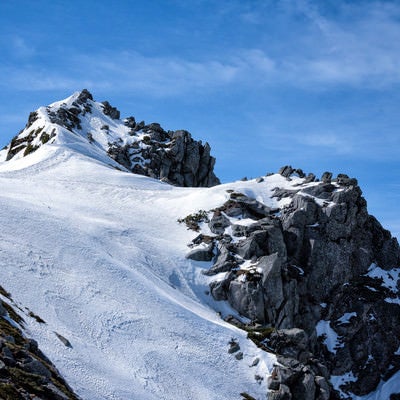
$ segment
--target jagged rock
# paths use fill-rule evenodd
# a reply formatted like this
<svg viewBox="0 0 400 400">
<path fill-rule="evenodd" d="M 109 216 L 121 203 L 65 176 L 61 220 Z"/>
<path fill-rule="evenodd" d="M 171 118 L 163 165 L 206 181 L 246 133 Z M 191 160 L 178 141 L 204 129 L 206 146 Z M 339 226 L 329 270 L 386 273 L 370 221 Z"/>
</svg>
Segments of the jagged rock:
<svg viewBox="0 0 400 400">
<path fill-rule="evenodd" d="M 336 179 L 337 184 L 341 185 L 342 186 L 357 186 L 358 184 L 358 183 L 357 179 L 353 178 L 349 178 L 349 176 L 345 174 L 338 174 L 337 178 Z"/>
<path fill-rule="evenodd" d="M 287 357 L 298 358 L 299 353 L 307 349 L 309 344 L 309 338 L 305 331 L 301 329 L 297 328 L 292 328 L 290 329 L 285 329 L 279 330 L 272 332 L 269 341 L 269 345 L 278 353 L 283 355 Z"/>
<path fill-rule="evenodd" d="M 312 182 L 314 182 L 316 178 L 315 174 L 311 173 L 309 173 L 305 178 L 304 182 L 302 183 L 306 184 Z"/>
<path fill-rule="evenodd" d="M 28 372 L 48 378 L 51 378 L 52 374 L 48 368 L 42 363 L 39 361 L 35 359 L 33 359 L 33 360 L 27 363 L 22 364 L 22 369 Z"/>
<path fill-rule="evenodd" d="M 332 198 L 332 194 L 336 187 L 330 183 L 326 182 L 323 183 L 315 186 L 313 186 L 309 187 L 302 190 L 303 192 L 311 195 L 317 198 L 327 200 L 331 200 Z"/>
<path fill-rule="evenodd" d="M 324 377 L 320 376 L 315 376 L 315 383 L 317 387 L 316 400 L 329 400 L 330 396 L 330 389 L 329 385 L 327 381 Z"/>
<path fill-rule="evenodd" d="M 262 257 L 257 265 L 262 271 L 262 285 L 264 289 L 264 298 L 266 308 L 265 313 L 268 317 L 260 322 L 268 322 L 275 324 L 275 322 L 278 318 L 278 314 L 283 302 L 282 264 L 282 260 L 277 253 L 271 255 Z"/>
<path fill-rule="evenodd" d="M 76 103 L 82 105 L 86 104 L 88 99 L 93 101 L 93 97 L 91 93 L 86 89 L 83 89 L 80 93 L 76 100 Z"/>
<path fill-rule="evenodd" d="M 278 209 L 273 209 L 261 203 L 255 199 L 246 196 L 242 194 L 238 194 L 234 193 L 236 194 L 231 194 L 231 198 L 241 207 L 244 217 L 260 219 L 261 218 L 267 217 L 275 213 Z"/>
<path fill-rule="evenodd" d="M 268 379 L 268 389 L 274 391 L 275 391 L 279 390 L 280 386 L 280 381 L 277 377 L 276 374 L 274 377 L 270 376 Z"/>
<path fill-rule="evenodd" d="M 210 291 L 213 298 L 218 301 L 224 300 L 228 300 L 227 294 L 229 287 L 230 281 L 234 279 L 234 275 L 232 274 L 230 279 L 226 278 L 220 281 L 214 281 L 210 283 Z"/>
<path fill-rule="evenodd" d="M 282 166 L 278 172 L 278 173 L 284 177 L 289 178 L 292 173 L 295 170 L 290 166 L 284 166 L 283 168 Z"/>
<path fill-rule="evenodd" d="M 245 226 L 232 222 L 231 228 L 232 236 L 243 240 L 224 239 L 229 252 L 251 262 L 250 270 L 226 268 L 230 272 L 224 280 L 211 284 L 213 298 L 227 300 L 234 309 L 251 320 L 277 329 L 265 342 L 268 347 L 280 353 L 276 379 L 271 380 L 272 396 L 292 396 L 296 399 L 332 399 L 336 397 L 328 382 L 330 374 L 341 375 L 352 372 L 357 378 L 343 389 L 362 396 L 374 390 L 383 376 L 387 379 L 400 369 L 400 356 L 395 354 L 400 345 L 400 308 L 398 303 L 400 283 L 396 287 L 395 292 L 382 285 L 383 281 L 366 276 L 373 262 L 386 272 L 400 266 L 400 250 L 398 242 L 367 211 L 366 202 L 356 181 L 341 173 L 333 182 L 331 173 L 325 173 L 322 181 L 307 185 L 307 179 L 292 192 L 278 188 L 274 191 L 281 198 L 290 196 L 293 200 L 276 215 L 263 209 L 262 205 L 239 193 L 231 193 L 231 199 L 220 209 L 233 220 L 240 217 L 251 217 L 256 222 Z M 316 326 L 320 320 L 330 321 L 329 325 L 340 338 L 334 354 L 329 351 L 322 339 L 317 337 Z M 279 171 L 288 177 L 296 172 L 293 168 L 287 167 Z M 340 322 L 351 313 L 356 314 L 345 323 Z M 315 182 L 315 176 L 309 175 L 309 181 Z"/>
<path fill-rule="evenodd" d="M 246 259 L 250 259 L 253 257 L 260 257 L 268 251 L 267 242 L 268 238 L 268 234 L 265 230 L 261 230 L 252 233 L 249 237 L 239 242 L 235 247 L 235 252 L 243 258 Z"/>
<path fill-rule="evenodd" d="M 268 400 L 292 400 L 293 398 L 291 394 L 290 390 L 286 385 L 282 384 L 280 384 L 278 390 L 271 390 L 268 394 Z"/>
<path fill-rule="evenodd" d="M 300 178 L 304 178 L 305 176 L 305 175 L 302 169 L 295 169 L 290 166 L 283 166 L 285 167 L 281 167 L 279 171 L 277 172 L 281 175 L 289 179 L 292 174 L 297 174 Z"/>
<path fill-rule="evenodd" d="M 117 111 L 117 108 L 111 106 L 109 102 L 108 101 L 104 101 L 102 102 L 103 106 L 103 113 L 113 119 L 119 119 L 120 117 L 120 113 L 118 109 Z"/>
<path fill-rule="evenodd" d="M 235 358 L 238 360 L 242 360 L 243 358 L 243 352 L 237 352 L 239 353 L 235 354 Z"/>
<path fill-rule="evenodd" d="M 38 113 L 35 111 L 29 113 L 28 121 L 25 127 L 25 129 L 29 128 L 38 118 Z"/>
<path fill-rule="evenodd" d="M 226 227 L 230 226 L 230 222 L 228 218 L 225 215 L 218 211 L 219 212 L 214 212 L 213 216 L 210 221 L 208 225 L 210 228 L 211 232 L 212 232 L 218 235 L 224 233 Z"/>
<path fill-rule="evenodd" d="M 238 342 L 234 340 L 233 340 L 231 341 L 230 342 L 230 346 L 228 350 L 228 353 L 231 354 L 238 352 L 240 350 L 240 346 Z"/>
<path fill-rule="evenodd" d="M 214 275 L 221 272 L 226 272 L 231 270 L 237 265 L 237 261 L 232 253 L 226 246 L 223 245 L 218 247 L 218 253 L 216 257 L 216 260 L 213 266 L 209 270 L 204 272 L 205 275 Z"/>
<path fill-rule="evenodd" d="M 45 385 L 45 388 L 51 392 L 51 400 L 70 400 L 70 396 L 69 396 L 63 392 L 52 383 L 50 382 Z"/>
<path fill-rule="evenodd" d="M 230 282 L 227 295 L 229 303 L 241 314 L 247 316 L 254 321 L 264 321 L 265 317 L 264 313 L 265 313 L 264 297 L 261 282 L 259 281 L 247 281 L 243 283 L 233 280 Z"/>
<path fill-rule="evenodd" d="M 213 251 L 213 245 L 212 243 L 208 245 L 203 247 L 199 247 L 195 248 L 189 252 L 186 256 L 186 258 L 196 261 L 211 261 L 214 256 Z"/>
<path fill-rule="evenodd" d="M 278 198 L 276 199 L 281 200 L 286 197 L 292 198 L 300 189 L 298 190 L 291 190 L 283 188 L 275 188 L 274 191 L 273 197 Z"/>
<path fill-rule="evenodd" d="M 251 365 L 250 366 L 250 367 L 254 367 L 258 365 L 260 361 L 260 360 L 257 356 L 253 361 Z"/>
<path fill-rule="evenodd" d="M 132 116 L 128 117 L 124 120 L 124 125 L 132 129 L 136 127 L 136 122 L 134 117 Z"/>
<path fill-rule="evenodd" d="M 329 183 L 331 182 L 332 174 L 331 172 L 324 172 L 321 178 L 321 181 L 324 183 Z"/>
<path fill-rule="evenodd" d="M 215 160 L 210 154 L 210 147 L 207 143 L 203 146 L 201 142 L 194 141 L 189 132 L 183 130 L 167 133 L 161 128 L 159 124 L 153 123 L 147 127 L 143 125 L 140 129 L 140 124 L 136 125 L 135 130 L 143 129 L 149 132 L 148 143 L 149 149 L 141 153 L 144 160 L 148 160 L 146 168 L 141 167 L 137 165 L 130 167 L 134 172 L 165 180 L 177 186 L 196 186 L 207 187 L 219 184 L 219 180 L 215 175 L 213 171 Z M 160 147 L 159 141 L 167 141 L 167 144 Z"/>
<path fill-rule="evenodd" d="M 56 332 L 54 332 L 57 338 L 67 347 L 72 348 L 72 346 L 69 340 L 60 334 Z"/>
<path fill-rule="evenodd" d="M 4 363 L 8 366 L 13 367 L 16 365 L 16 361 L 14 357 L 13 353 L 8 346 L 4 346 L 2 349 L 2 354 L 1 358 Z"/>
<path fill-rule="evenodd" d="M 305 176 L 305 174 L 302 169 L 296 169 L 295 171 L 300 178 L 304 178 Z"/>
<path fill-rule="evenodd" d="M 309 373 L 305 373 L 300 381 L 291 389 L 292 393 L 295 393 L 297 398 L 300 400 L 314 400 L 315 398 L 316 388 L 314 375 L 310 372 Z"/>
<path fill-rule="evenodd" d="M 232 236 L 237 237 L 242 237 L 247 236 L 248 232 L 248 227 L 245 225 L 234 224 L 232 225 L 231 226 Z"/>
<path fill-rule="evenodd" d="M 6 315 L 8 314 L 6 313 L 8 313 L 6 309 L 0 301 L 0 317 L 2 317 Z"/>
</svg>

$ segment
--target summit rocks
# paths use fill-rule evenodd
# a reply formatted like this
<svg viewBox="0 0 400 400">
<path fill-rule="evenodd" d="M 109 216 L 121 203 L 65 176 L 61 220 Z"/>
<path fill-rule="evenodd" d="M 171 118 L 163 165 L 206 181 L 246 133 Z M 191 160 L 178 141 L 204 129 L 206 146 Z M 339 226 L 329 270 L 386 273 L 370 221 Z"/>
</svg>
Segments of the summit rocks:
<svg viewBox="0 0 400 400">
<path fill-rule="evenodd" d="M 184 130 L 166 131 L 157 123 L 144 124 L 144 122 L 136 123 L 135 118 L 131 117 L 121 120 L 119 110 L 106 101 L 99 103 L 94 101 L 92 94 L 85 89 L 64 100 L 55 103 L 31 113 L 27 125 L 0 154 L 0 160 L 8 161 L 26 156 L 36 151 L 43 145 L 57 144 L 59 135 L 70 136 L 70 140 L 75 136 L 95 147 L 94 151 L 101 149 L 105 155 L 113 159 L 121 169 L 125 169 L 135 173 L 162 180 L 177 186 L 194 187 L 210 187 L 220 183 L 214 172 L 215 158 L 211 156 L 211 149 L 208 143 L 194 140 L 189 132 Z M 90 149 L 87 153 L 93 153 Z"/>
<path fill-rule="evenodd" d="M 381 379 L 386 380 L 400 369 L 398 351 L 400 344 L 400 302 L 399 281 L 400 251 L 398 243 L 367 210 L 367 204 L 355 179 L 341 173 L 334 179 L 331 172 L 325 172 L 319 181 L 312 173 L 306 177 L 302 170 L 286 166 L 277 174 L 256 181 L 260 185 L 271 185 L 268 180 L 279 183 L 272 189 L 272 195 L 266 204 L 239 192 L 231 192 L 227 201 L 212 212 L 209 228 L 215 235 L 213 244 L 218 250 L 210 268 L 203 273 L 212 277 L 218 273 L 218 280 L 211 280 L 210 287 L 211 294 L 216 301 L 226 300 L 238 313 L 251 321 L 250 326 L 263 328 L 276 333 L 257 339 L 259 344 L 277 352 L 279 363 L 270 387 L 273 398 L 329 399 L 335 392 L 328 382 L 331 377 L 344 377 L 333 381 L 337 393 L 361 396 L 375 390 Z"/>
</svg>

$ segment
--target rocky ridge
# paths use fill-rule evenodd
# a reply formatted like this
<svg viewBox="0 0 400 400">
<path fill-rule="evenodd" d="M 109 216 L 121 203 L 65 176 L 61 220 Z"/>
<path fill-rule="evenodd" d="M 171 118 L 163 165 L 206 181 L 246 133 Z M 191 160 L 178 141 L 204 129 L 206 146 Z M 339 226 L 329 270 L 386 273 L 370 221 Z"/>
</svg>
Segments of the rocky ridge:
<svg viewBox="0 0 400 400">
<path fill-rule="evenodd" d="M 120 120 L 120 112 L 107 101 L 100 103 L 94 101 L 91 93 L 85 89 L 63 101 L 54 103 L 46 107 L 42 107 L 29 115 L 28 121 L 25 127 L 0 153 L 0 160 L 7 161 L 24 157 L 34 152 L 42 146 L 48 144 L 57 143 L 60 134 L 78 136 L 93 147 L 93 151 L 101 149 L 123 169 L 165 181 L 174 185 L 190 187 L 209 187 L 220 183 L 213 171 L 216 159 L 210 155 L 211 148 L 208 143 L 194 140 L 187 130 L 166 131 L 157 123 L 136 122 L 134 116 Z"/>
<path fill-rule="evenodd" d="M 41 352 L 35 340 L 27 338 L 23 332 L 24 320 L 19 314 L 24 314 L 28 318 L 34 318 L 39 323 L 46 323 L 41 318 L 30 311 L 25 311 L 16 306 L 9 293 L 0 287 L 1 298 L 0 303 L 0 398 L 6 400 L 26 400 L 31 399 L 54 400 L 79 400 L 48 358 Z M 67 340 L 60 335 L 55 333 L 60 339 Z"/>
<path fill-rule="evenodd" d="M 264 350 L 276 353 L 278 362 L 269 380 L 269 399 L 326 399 L 349 398 L 370 393 L 400 370 L 399 283 L 400 252 L 398 243 L 367 210 L 367 205 L 356 179 L 340 174 L 332 180 L 332 173 L 326 171 L 318 181 L 314 174 L 305 175 L 302 170 L 286 166 L 278 172 L 282 183 L 273 188 L 270 202 L 264 202 L 248 193 L 231 190 L 225 203 L 212 210 L 201 211 L 180 220 L 199 233 L 190 245 L 189 259 L 211 264 L 205 275 L 209 276 L 211 296 L 218 301 L 227 301 L 240 315 L 227 319 L 248 332 L 248 336 Z M 58 144 L 61 137 L 81 141 L 90 154 L 102 151 L 113 167 L 152 177 L 180 186 L 212 186 L 219 183 L 213 171 L 215 160 L 210 154 L 210 146 L 194 140 L 188 131 L 166 131 L 158 124 L 137 123 L 132 116 L 120 121 L 120 112 L 107 102 L 97 103 L 86 89 L 66 99 L 31 113 L 26 126 L 0 154 L 0 161 L 17 160 L 29 155 L 45 145 Z M 1 309 L 3 336 L 0 330 L 0 349 L 3 353 L 0 387 L 11 392 L 10 398 L 75 398 L 54 368 L 33 342 L 26 339 L 14 323 L 10 308 Z M 234 345 L 230 350 L 239 361 L 243 356 Z M 261 185 L 272 177 L 266 176 L 257 180 Z M 68 340 L 57 334 L 66 346 L 70 345 Z"/>
<path fill-rule="evenodd" d="M 400 252 L 398 243 L 367 210 L 367 205 L 356 180 L 340 173 L 334 180 L 328 171 L 318 181 L 312 173 L 307 176 L 302 171 L 286 166 L 279 171 L 283 184 L 274 188 L 270 206 L 242 193 L 230 191 L 228 200 L 218 208 L 189 216 L 181 220 L 200 233 L 192 242 L 187 257 L 196 261 L 208 261 L 211 267 L 203 272 L 210 277 L 210 293 L 215 300 L 228 302 L 245 320 L 230 318 L 240 327 L 249 331 L 249 336 L 261 347 L 278 355 L 278 363 L 270 380 L 269 399 L 318 399 L 347 398 L 353 395 L 362 396 L 376 389 L 379 383 L 388 379 L 400 369 L 400 328 L 398 323 L 400 316 L 399 280 Z M 269 180 L 269 176 L 257 179 L 261 183 Z M 270 207 L 274 200 L 276 207 Z"/>
</svg>

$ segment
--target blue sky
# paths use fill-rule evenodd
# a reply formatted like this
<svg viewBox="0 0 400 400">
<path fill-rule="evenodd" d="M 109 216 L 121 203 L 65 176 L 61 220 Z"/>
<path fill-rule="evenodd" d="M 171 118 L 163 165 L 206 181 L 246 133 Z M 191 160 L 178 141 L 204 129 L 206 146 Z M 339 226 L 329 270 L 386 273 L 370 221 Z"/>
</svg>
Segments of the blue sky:
<svg viewBox="0 0 400 400">
<path fill-rule="evenodd" d="M 107 100 L 121 110 L 123 116 L 134 115 L 137 120 L 160 123 L 166 129 L 187 129 L 198 139 L 209 142 L 217 159 L 216 173 L 224 181 L 259 176 L 288 164 L 319 174 L 327 170 L 357 177 L 367 199 L 370 212 L 399 237 L 400 167 L 399 157 L 400 143 L 400 1 L 336 1 L 179 0 L 93 1 L 47 1 L 1 0 L 0 8 L 0 147 L 4 146 L 25 124 L 30 111 L 65 97 L 82 88 L 90 89 L 96 100 Z"/>
</svg>

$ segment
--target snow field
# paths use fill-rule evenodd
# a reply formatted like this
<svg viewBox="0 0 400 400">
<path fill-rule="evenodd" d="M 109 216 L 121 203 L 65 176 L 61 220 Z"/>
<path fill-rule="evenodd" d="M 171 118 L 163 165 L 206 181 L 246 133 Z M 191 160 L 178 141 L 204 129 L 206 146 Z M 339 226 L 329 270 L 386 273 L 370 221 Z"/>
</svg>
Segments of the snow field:
<svg viewBox="0 0 400 400">
<path fill-rule="evenodd" d="M 47 322 L 43 325 L 25 315 L 27 334 L 36 339 L 45 353 L 54 363 L 76 392 L 85 399 L 240 399 L 240 392 L 247 392 L 258 399 L 266 399 L 266 378 L 259 385 L 254 375 L 266 377 L 276 359 L 262 352 L 246 338 L 246 334 L 221 320 L 216 311 L 207 306 L 213 302 L 206 293 L 206 279 L 200 274 L 201 265 L 185 260 L 186 244 L 196 235 L 176 220 L 199 209 L 209 209 L 222 203 L 227 195 L 224 187 L 209 189 L 191 189 L 175 188 L 141 176 L 120 172 L 68 149 L 52 146 L 50 151 L 39 150 L 20 168 L 0 166 L 0 219 L 2 223 L 0 234 L 0 281 L 21 307 L 26 307 Z M 239 361 L 227 352 L 229 339 L 238 338 L 245 359 Z M 65 347 L 53 332 L 61 334 L 71 342 L 72 348 Z M 257 356 L 262 360 L 256 367 L 249 367 Z"/>
</svg>

